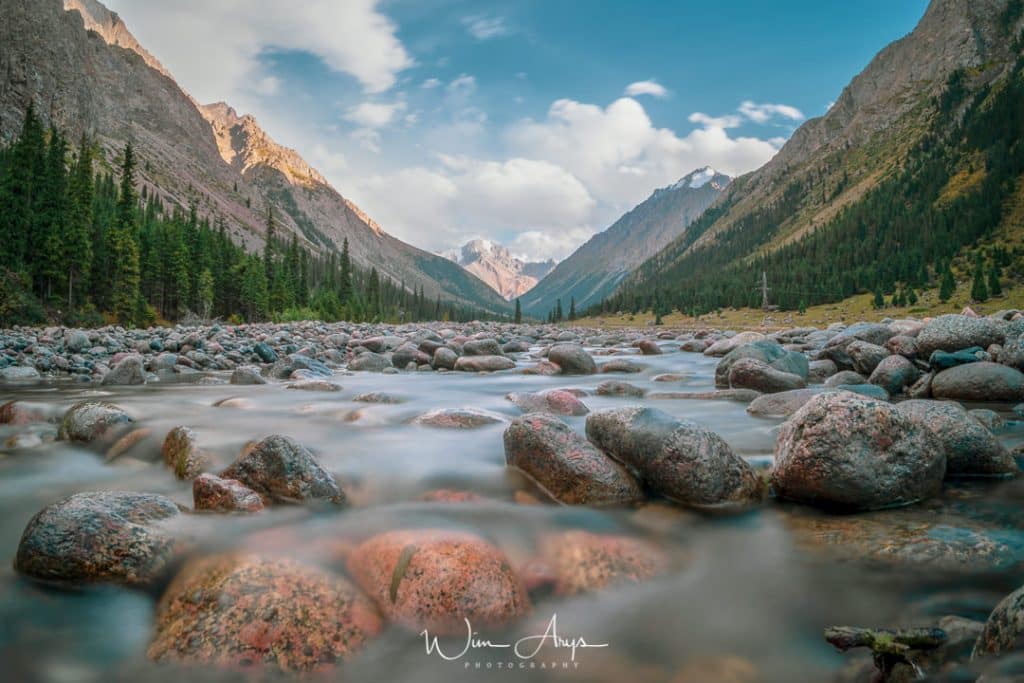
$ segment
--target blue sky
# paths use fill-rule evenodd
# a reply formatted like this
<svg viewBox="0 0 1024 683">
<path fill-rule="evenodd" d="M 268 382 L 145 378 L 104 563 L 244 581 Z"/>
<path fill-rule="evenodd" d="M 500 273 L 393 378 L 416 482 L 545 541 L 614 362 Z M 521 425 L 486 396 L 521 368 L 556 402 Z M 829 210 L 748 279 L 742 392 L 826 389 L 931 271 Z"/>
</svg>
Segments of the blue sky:
<svg viewBox="0 0 1024 683">
<path fill-rule="evenodd" d="M 886 44 L 910 31 L 926 9 L 926 0 L 860 0 L 853 2 L 735 2 L 518 0 L 498 2 L 451 0 L 311 0 L 298 4 L 269 0 L 178 1 L 108 0 L 139 39 L 202 102 L 226 100 L 242 112 L 253 113 L 272 137 L 296 149 L 391 233 L 426 250 L 446 251 L 478 236 L 502 242 L 526 258 L 562 257 L 658 188 L 707 163 L 731 174 L 747 172 L 764 163 L 805 118 L 822 115 L 846 83 Z"/>
</svg>

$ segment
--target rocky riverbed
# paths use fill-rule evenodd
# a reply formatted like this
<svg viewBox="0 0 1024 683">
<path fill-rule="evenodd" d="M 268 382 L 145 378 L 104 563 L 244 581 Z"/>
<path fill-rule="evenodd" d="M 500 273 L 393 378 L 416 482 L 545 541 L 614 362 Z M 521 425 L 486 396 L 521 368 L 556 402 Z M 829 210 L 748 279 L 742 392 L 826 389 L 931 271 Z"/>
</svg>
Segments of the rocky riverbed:
<svg viewBox="0 0 1024 683">
<path fill-rule="evenodd" d="M 619 331 L 491 323 L 403 325 L 293 324 L 135 330 L 16 329 L 0 332 L 0 546 L 11 560 L 0 573 L 0 646 L 11 680 L 221 680 L 307 677 L 354 680 L 518 679 L 694 682 L 911 680 L 924 672 L 938 680 L 1009 680 L 1024 673 L 1024 652 L 1017 654 L 1024 617 L 1024 501 L 1018 449 L 1024 441 L 1024 316 L 1008 310 L 986 319 L 968 314 L 761 333 L 653 328 Z"/>
</svg>

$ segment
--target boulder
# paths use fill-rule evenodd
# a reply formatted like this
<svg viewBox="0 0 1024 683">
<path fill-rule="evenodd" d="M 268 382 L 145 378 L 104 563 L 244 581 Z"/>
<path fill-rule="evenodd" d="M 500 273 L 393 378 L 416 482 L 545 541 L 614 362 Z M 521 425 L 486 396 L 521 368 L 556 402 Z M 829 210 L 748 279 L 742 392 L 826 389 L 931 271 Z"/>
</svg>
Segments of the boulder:
<svg viewBox="0 0 1024 683">
<path fill-rule="evenodd" d="M 826 380 L 824 384 L 828 387 L 834 387 L 842 385 L 850 385 L 863 384 L 867 383 L 867 378 L 860 374 L 852 370 L 841 370 Z"/>
<path fill-rule="evenodd" d="M 951 368 L 960 365 L 982 361 L 991 359 L 987 357 L 985 350 L 979 347 L 973 347 L 953 352 L 948 352 L 939 350 L 932 352 L 928 362 L 931 369 L 939 371 Z"/>
<path fill-rule="evenodd" d="M 734 363 L 746 358 L 752 358 L 767 364 L 776 370 L 797 375 L 806 381 L 809 373 L 809 360 L 801 353 L 788 351 L 778 344 L 772 341 L 764 340 L 737 347 L 728 353 L 718 364 L 715 371 L 715 383 L 718 388 L 728 388 L 731 368 Z"/>
<path fill-rule="evenodd" d="M 273 502 L 293 502 L 324 501 L 337 505 L 346 505 L 346 497 L 331 474 L 324 470 L 312 453 L 289 437 L 277 435 L 272 435 L 259 442 L 220 474 L 220 478 L 236 480 Z"/>
<path fill-rule="evenodd" d="M 348 365 L 348 369 L 353 371 L 380 372 L 387 368 L 393 367 L 391 359 L 386 355 L 369 351 L 360 354 L 353 359 Z"/>
<path fill-rule="evenodd" d="M 858 372 L 866 376 L 871 374 L 881 361 L 891 354 L 885 347 L 856 339 L 845 348 L 852 361 L 854 369 Z"/>
<path fill-rule="evenodd" d="M 449 429 L 470 429 L 503 423 L 507 421 L 506 417 L 500 414 L 481 409 L 471 408 L 447 408 L 431 410 L 412 419 L 411 423 L 431 427 Z"/>
<path fill-rule="evenodd" d="M 580 375 L 593 374 L 597 372 L 597 367 L 592 357 L 580 346 L 576 344 L 556 344 L 549 349 L 548 360 L 558 365 L 562 374 L 571 375 Z"/>
<path fill-rule="evenodd" d="M 434 369 L 446 369 L 450 370 L 454 369 L 459 357 L 457 353 L 451 349 L 446 347 L 439 347 L 434 352 L 431 364 Z"/>
<path fill-rule="evenodd" d="M 467 356 L 501 356 L 503 353 L 501 346 L 496 339 L 491 338 L 489 339 L 480 339 L 467 341 L 463 346 L 463 354 Z"/>
<path fill-rule="evenodd" d="M 603 373 L 620 373 L 633 374 L 642 372 L 646 366 L 636 362 L 627 358 L 614 358 L 600 365 L 599 370 Z"/>
<path fill-rule="evenodd" d="M 663 353 L 663 351 L 656 340 L 648 339 L 643 339 L 637 342 L 637 346 L 643 355 L 659 355 Z"/>
<path fill-rule="evenodd" d="M 926 324 L 917 337 L 918 350 L 923 357 L 927 357 L 937 350 L 952 352 L 977 346 L 983 349 L 993 344 L 1003 344 L 1006 340 L 1006 323 L 989 318 L 982 318 L 953 314 L 937 316 Z"/>
<path fill-rule="evenodd" d="M 765 393 L 772 393 L 803 388 L 807 385 L 802 376 L 777 370 L 764 362 L 753 358 L 743 358 L 732 364 L 729 373 L 729 388 L 742 388 L 751 389 Z"/>
<path fill-rule="evenodd" d="M 230 384 L 237 385 L 259 385 L 266 384 L 267 380 L 260 374 L 259 368 L 252 366 L 239 366 L 233 371 L 230 380 Z"/>
<path fill-rule="evenodd" d="M 739 333 L 731 337 L 721 339 L 704 348 L 703 352 L 705 356 L 721 357 L 742 346 L 756 342 L 764 341 L 766 338 L 764 334 L 751 331 Z M 693 340 L 702 345 L 705 345 L 705 340 Z"/>
<path fill-rule="evenodd" d="M 525 413 L 538 412 L 544 412 L 556 415 L 565 415 L 578 416 L 587 414 L 589 410 L 586 405 L 570 392 L 563 390 L 555 389 L 534 393 L 509 393 L 505 397 Z"/>
<path fill-rule="evenodd" d="M 900 412 L 892 405 L 839 390 L 813 397 L 782 426 L 777 438 L 772 482 L 779 497 L 822 507 L 849 510 L 869 510 L 909 504 L 937 494 L 941 489 L 946 467 L 945 451 L 935 435 Z"/>
<path fill-rule="evenodd" d="M 149 658 L 158 662 L 179 662 L 203 667 L 216 666 L 237 672 L 262 668 L 293 674 L 328 671 L 362 649 L 366 642 L 383 630 L 382 618 L 373 603 L 344 578 L 295 561 L 249 555 L 213 555 L 192 561 L 184 567 L 165 592 L 157 610 L 155 631 L 147 652 Z"/>
<path fill-rule="evenodd" d="M 478 356 L 460 356 L 454 365 L 454 369 L 458 371 L 471 372 L 492 372 L 512 369 L 516 366 L 515 361 L 507 357 L 498 355 L 482 355 Z"/>
<path fill-rule="evenodd" d="M 814 396 L 823 392 L 821 388 L 804 388 L 760 396 L 752 401 L 747 408 L 748 414 L 759 417 L 788 417 L 798 410 Z"/>
<path fill-rule="evenodd" d="M 902 355 L 891 355 L 883 359 L 875 368 L 868 380 L 870 384 L 879 386 L 886 390 L 891 396 L 902 393 L 905 387 L 911 386 L 920 377 L 921 373 L 914 364 Z"/>
<path fill-rule="evenodd" d="M 823 383 L 830 377 L 836 374 L 839 370 L 835 362 L 829 359 L 820 359 L 809 362 L 809 371 L 807 381 L 810 383 Z"/>
<path fill-rule="evenodd" d="M 124 410 L 115 405 L 99 401 L 82 401 L 72 406 L 65 414 L 61 422 L 58 434 L 59 439 L 64 440 L 88 443 L 102 438 L 110 432 L 118 428 L 133 422 L 133 418 Z"/>
<path fill-rule="evenodd" d="M 181 548 L 178 542 L 160 522 L 179 516 L 179 508 L 171 499 L 154 494 L 112 491 L 79 493 L 47 506 L 30 520 L 21 537 L 14 563 L 15 570 L 36 580 L 75 585 L 106 583 L 137 585 L 150 583 L 161 575 Z"/>
<path fill-rule="evenodd" d="M 146 381 L 144 362 L 142 357 L 138 355 L 132 354 L 125 357 L 106 374 L 103 378 L 101 384 L 105 386 L 116 386 L 139 385 L 144 384 Z"/>
<path fill-rule="evenodd" d="M 958 366 L 944 370 L 936 374 L 931 383 L 931 395 L 935 398 L 941 398 L 981 402 L 1018 402 L 1024 399 L 1024 374 L 1013 368 L 990 362 L 977 362 Z"/>
<path fill-rule="evenodd" d="M 607 380 L 599 384 L 596 389 L 596 393 L 601 396 L 622 396 L 639 398 L 645 396 L 646 390 L 629 383 L 615 380 Z"/>
<path fill-rule="evenodd" d="M 760 499 L 762 493 L 760 481 L 752 468 L 742 458 L 738 457 L 720 436 L 690 421 L 679 420 L 662 411 L 650 408 L 631 407 L 600 410 L 589 415 L 586 422 L 586 435 L 600 449 L 637 472 L 645 484 L 657 493 L 684 505 L 705 506 L 732 503 L 749 503 Z"/>
<path fill-rule="evenodd" d="M 537 413 L 532 413 L 514 419 L 503 435 L 506 463 L 524 472 L 553 497 L 561 502 L 574 505 L 623 505 L 641 500 L 643 496 L 638 482 L 622 465 L 598 450 L 563 422 L 553 416 Z"/>
<path fill-rule="evenodd" d="M 426 630 L 432 635 L 465 635 L 467 619 L 475 629 L 497 629 L 528 613 L 530 606 L 526 590 L 503 551 L 481 538 L 469 533 L 436 529 L 416 529 L 391 531 L 374 536 L 357 546 L 348 557 L 347 565 L 351 575 L 387 618 L 417 633 Z"/>
<path fill-rule="evenodd" d="M 237 480 L 221 478 L 209 473 L 202 473 L 193 480 L 193 503 L 196 510 L 224 512 L 254 512 L 264 509 L 264 504 L 260 495 Z"/>
<path fill-rule="evenodd" d="M 896 406 L 898 411 L 935 434 L 945 449 L 947 476 L 954 475 L 1004 476 L 1016 474 L 1019 470 L 1012 455 L 986 427 L 954 401 L 918 400 L 903 401 Z"/>
</svg>

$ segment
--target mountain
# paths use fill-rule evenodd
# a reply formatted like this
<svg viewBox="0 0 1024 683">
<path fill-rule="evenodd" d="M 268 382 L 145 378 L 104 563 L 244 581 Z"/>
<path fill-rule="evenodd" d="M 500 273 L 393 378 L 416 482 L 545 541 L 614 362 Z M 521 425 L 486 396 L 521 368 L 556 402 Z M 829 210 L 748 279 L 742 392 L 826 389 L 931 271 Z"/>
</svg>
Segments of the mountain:
<svg viewBox="0 0 1024 683">
<path fill-rule="evenodd" d="M 533 315 L 542 316 L 547 314 L 561 297 L 566 307 L 574 296 L 578 309 L 600 302 L 634 269 L 685 231 L 706 209 L 730 183 L 730 178 L 707 166 L 691 173 L 670 186 L 656 190 L 649 198 L 624 215 L 609 228 L 593 237 L 562 262 L 522 299 L 523 310 Z"/>
<path fill-rule="evenodd" d="M 492 311 L 507 311 L 507 303 L 484 283 L 446 259 L 410 246 L 386 233 L 350 200 L 346 199 L 294 151 L 278 145 L 251 116 L 240 116 L 225 103 L 201 106 L 176 83 L 168 71 L 132 35 L 121 19 L 94 0 L 0 0 L 0 142 L 12 139 L 19 131 L 26 107 L 31 101 L 45 122 L 59 126 L 75 141 L 84 132 L 96 139 L 107 167 L 112 167 L 129 139 L 133 141 L 140 163 L 141 182 L 171 206 L 197 205 L 200 214 L 226 221 L 233 239 L 253 251 L 263 245 L 267 205 L 272 206 L 280 235 L 296 234 L 307 249 L 322 252 L 339 250 L 347 237 L 354 264 L 366 269 L 375 266 L 380 273 L 411 288 L 422 284 L 426 295 Z"/>
<path fill-rule="evenodd" d="M 504 298 L 509 301 L 521 296 L 532 289 L 537 283 L 555 267 L 555 262 L 551 260 L 544 262 L 525 262 L 513 256 L 507 248 L 487 240 L 472 240 L 463 246 L 458 254 L 453 254 L 451 259 L 484 282 Z"/>
<path fill-rule="evenodd" d="M 1020 172 L 1024 159 L 1020 139 L 1024 126 L 1016 114 L 1021 102 L 1021 28 L 1024 5 L 1020 0 L 933 0 L 912 33 L 884 48 L 846 88 L 825 116 L 807 121 L 764 167 L 737 179 L 692 227 L 635 271 L 605 304 L 606 310 L 664 306 L 702 312 L 725 306 L 752 306 L 761 303 L 753 284 L 766 272 L 774 302 L 786 308 L 836 301 L 861 292 L 893 292 L 935 286 L 940 275 L 973 260 L 966 250 L 986 248 L 986 268 L 1002 268 L 990 254 L 1001 235 L 1021 228 L 1017 207 L 1024 204 Z"/>
</svg>

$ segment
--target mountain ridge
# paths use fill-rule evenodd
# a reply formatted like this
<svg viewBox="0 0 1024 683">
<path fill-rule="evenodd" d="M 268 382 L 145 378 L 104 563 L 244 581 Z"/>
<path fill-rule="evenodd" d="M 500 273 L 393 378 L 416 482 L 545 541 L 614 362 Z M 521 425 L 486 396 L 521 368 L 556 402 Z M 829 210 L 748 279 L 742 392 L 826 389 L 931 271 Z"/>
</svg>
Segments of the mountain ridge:
<svg viewBox="0 0 1024 683">
<path fill-rule="evenodd" d="M 449 258 L 476 276 L 509 301 L 518 298 L 533 288 L 537 282 L 556 266 L 554 259 L 543 262 L 527 262 L 513 256 L 507 248 L 490 240 L 476 239 L 465 244 L 457 254 L 452 254 Z"/>
</svg>

